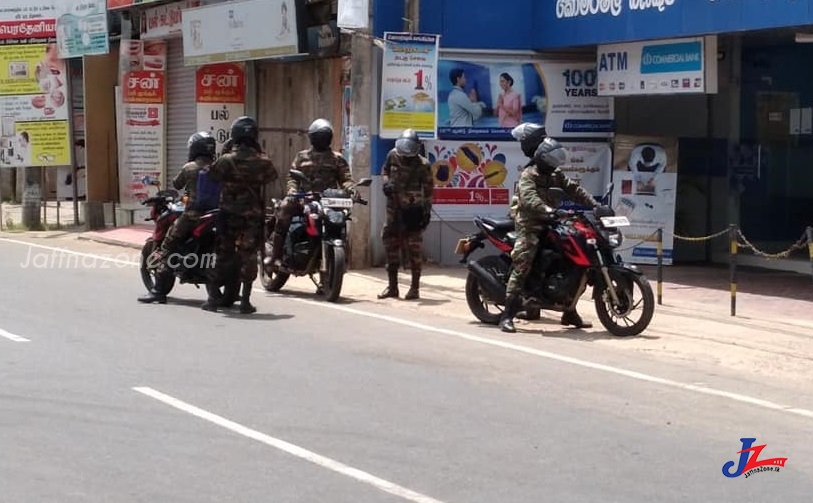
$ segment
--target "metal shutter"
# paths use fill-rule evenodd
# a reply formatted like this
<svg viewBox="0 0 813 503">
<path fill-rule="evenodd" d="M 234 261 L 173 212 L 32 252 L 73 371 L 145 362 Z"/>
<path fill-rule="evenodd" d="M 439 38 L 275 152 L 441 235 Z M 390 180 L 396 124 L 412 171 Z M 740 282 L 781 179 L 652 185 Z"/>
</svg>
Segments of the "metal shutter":
<svg viewBox="0 0 813 503">
<path fill-rule="evenodd" d="M 167 52 L 167 154 L 166 158 L 167 166 L 167 184 L 170 185 L 172 180 L 187 161 L 187 139 L 196 131 L 197 125 L 195 94 L 195 76 L 196 66 L 184 66 L 183 59 L 183 42 L 181 38 L 175 38 L 168 41 Z"/>
</svg>

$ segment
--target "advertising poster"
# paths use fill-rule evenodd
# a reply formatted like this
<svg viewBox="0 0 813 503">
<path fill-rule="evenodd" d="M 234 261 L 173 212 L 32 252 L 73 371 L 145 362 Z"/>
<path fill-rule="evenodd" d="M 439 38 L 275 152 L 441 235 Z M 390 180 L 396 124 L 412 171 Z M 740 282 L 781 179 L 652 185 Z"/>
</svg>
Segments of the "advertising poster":
<svg viewBox="0 0 813 503">
<path fill-rule="evenodd" d="M 60 0 L 58 9 L 59 15 L 57 19 L 56 30 L 57 45 L 59 57 L 63 59 L 92 55 L 107 54 L 109 50 L 109 41 L 107 25 L 107 9 L 105 0 Z"/>
<path fill-rule="evenodd" d="M 467 142 L 438 140 L 425 142 L 426 155 L 431 164 L 435 183 L 433 207 L 441 218 L 451 220 L 471 220 L 475 215 L 498 217 L 508 216 L 510 202 L 520 175 L 528 160 L 522 152 L 518 142 Z M 603 195 L 610 180 L 612 169 L 612 157 L 609 143 L 579 143 L 563 143 L 569 153 L 569 164 L 562 169 L 567 175 L 595 196 Z M 574 205 L 564 203 L 565 207 Z"/>
<path fill-rule="evenodd" d="M 217 152 L 221 151 L 224 143 L 229 139 L 231 125 L 235 119 L 245 114 L 245 77 L 243 65 L 235 63 L 223 63 L 221 64 L 207 65 L 197 68 L 196 74 L 197 131 L 207 131 L 217 140 Z"/>
<path fill-rule="evenodd" d="M 617 215 L 628 216 L 631 226 L 623 230 L 625 244 L 620 248 L 627 248 L 643 240 L 649 240 L 639 245 L 620 252 L 626 262 L 641 264 L 657 264 L 656 256 L 657 246 L 654 235 L 658 228 L 663 229 L 664 264 L 668 265 L 672 264 L 673 240 L 678 163 L 678 140 L 673 138 L 643 137 L 620 135 L 615 137 L 615 149 L 613 178 L 614 186 L 613 205 Z"/>
<path fill-rule="evenodd" d="M 0 167 L 53 166 L 70 165 L 68 91 L 65 61 L 58 58 L 56 44 L 0 45 L 0 145 Z"/>
<path fill-rule="evenodd" d="M 421 138 L 436 139 L 437 110 L 437 88 L 433 81 L 438 70 L 438 54 L 439 36 L 435 35 L 386 32 L 384 36 L 386 44 L 383 59 L 381 96 L 380 137 L 392 139 L 397 138 L 404 129 L 410 128 L 415 130 Z"/>
<path fill-rule="evenodd" d="M 704 56 L 704 37 L 618 44 L 599 46 L 597 54 L 599 95 L 606 96 L 699 93 L 706 92 Z"/>
<path fill-rule="evenodd" d="M 141 207 L 140 202 L 156 194 L 165 175 L 164 162 L 166 140 L 165 136 L 166 125 L 165 121 L 166 79 L 164 70 L 166 63 L 166 43 L 161 41 L 147 41 L 125 40 L 121 44 L 120 60 L 125 71 L 121 78 L 121 110 L 119 124 L 119 194 L 122 207 Z"/>
<path fill-rule="evenodd" d="M 499 141 L 514 141 L 509 132 L 522 122 L 532 122 L 545 125 L 549 135 L 556 137 L 609 137 L 614 129 L 611 99 L 598 96 L 596 67 L 594 62 L 540 62 L 526 61 L 496 62 L 453 59 L 440 59 L 438 63 L 438 139 L 469 139 Z"/>
<path fill-rule="evenodd" d="M 140 39 L 143 40 L 171 38 L 180 35 L 183 27 L 182 22 L 182 10 L 186 8 L 191 8 L 201 6 L 201 0 L 184 0 L 149 8 L 143 9 L 140 16 Z"/>
</svg>

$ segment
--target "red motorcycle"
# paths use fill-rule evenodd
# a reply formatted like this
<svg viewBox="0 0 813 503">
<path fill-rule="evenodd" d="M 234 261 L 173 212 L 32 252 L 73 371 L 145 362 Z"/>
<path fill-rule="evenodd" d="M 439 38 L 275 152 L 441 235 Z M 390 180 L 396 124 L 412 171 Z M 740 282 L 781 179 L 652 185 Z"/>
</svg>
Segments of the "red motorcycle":
<svg viewBox="0 0 813 503">
<path fill-rule="evenodd" d="M 217 226 L 219 210 L 215 209 L 202 215 L 199 222 L 192 231 L 192 235 L 176 249 L 168 259 L 168 263 L 173 274 L 161 279 L 156 273 L 156 264 L 151 256 L 161 245 L 173 223 L 184 212 L 186 197 L 180 198 L 176 190 L 161 190 L 153 197 L 146 199 L 142 204 L 150 207 L 150 216 L 144 221 L 155 221 L 155 226 L 152 236 L 147 239 L 141 250 L 140 274 L 144 285 L 148 291 L 156 287 L 168 295 L 177 280 L 182 284 L 205 285 L 209 297 L 220 299 L 221 307 L 229 307 L 239 300 L 239 277 L 236 272 L 228 275 L 232 280 L 225 286 L 212 284 L 209 276 L 216 264 L 216 250 Z"/>
<path fill-rule="evenodd" d="M 610 207 L 601 207 L 594 211 L 571 211 L 557 217 L 552 213 L 549 228 L 541 238 L 540 246 L 522 293 L 523 308 L 528 313 L 535 313 L 540 309 L 563 312 L 574 308 L 588 286 L 592 286 L 592 295 L 599 321 L 613 335 L 623 337 L 639 335 L 647 328 L 654 314 L 655 305 L 653 292 L 646 277 L 636 266 L 623 263 L 622 258 L 613 251 L 623 243 L 623 236 L 619 228 L 631 225 L 626 217 L 616 216 Z M 458 241 L 455 253 L 462 255 L 461 263 L 468 263 L 469 272 L 466 283 L 466 299 L 472 313 L 483 323 L 498 325 L 506 300 L 506 286 L 512 270 L 510 254 L 515 244 L 516 237 L 513 219 L 476 218 L 474 222 L 480 231 Z M 491 243 L 502 253 L 468 261 L 469 256 L 479 248 L 484 248 L 486 240 Z M 562 200 L 565 193 L 560 189 L 549 189 L 549 194 Z M 500 312 L 489 312 L 489 305 L 495 305 Z M 604 199 L 608 199 L 612 189 L 611 184 Z M 632 321 L 632 315 L 640 313 L 637 321 Z M 640 293 L 635 294 L 636 286 Z"/>
</svg>

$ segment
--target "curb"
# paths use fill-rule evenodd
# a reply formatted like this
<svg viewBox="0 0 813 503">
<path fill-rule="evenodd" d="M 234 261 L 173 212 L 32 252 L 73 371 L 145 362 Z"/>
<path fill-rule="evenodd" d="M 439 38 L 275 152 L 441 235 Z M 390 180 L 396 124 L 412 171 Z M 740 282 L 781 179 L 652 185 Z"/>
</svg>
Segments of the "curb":
<svg viewBox="0 0 813 503">
<path fill-rule="evenodd" d="M 142 247 L 142 245 L 124 241 L 96 236 L 89 236 L 84 234 L 80 234 L 76 237 L 79 240 L 95 242 L 108 245 L 128 248 L 140 250 Z"/>
</svg>

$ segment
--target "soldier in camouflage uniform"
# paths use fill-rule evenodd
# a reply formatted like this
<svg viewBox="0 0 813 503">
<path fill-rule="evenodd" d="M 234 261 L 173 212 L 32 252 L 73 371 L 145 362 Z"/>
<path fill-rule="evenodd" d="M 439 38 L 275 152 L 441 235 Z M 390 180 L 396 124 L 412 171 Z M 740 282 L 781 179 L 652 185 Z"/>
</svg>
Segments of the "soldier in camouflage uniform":
<svg viewBox="0 0 813 503">
<path fill-rule="evenodd" d="M 541 234 L 557 211 L 548 195 L 548 189 L 561 188 L 573 202 L 584 206 L 597 207 L 598 203 L 593 197 L 559 169 L 567 160 L 567 153 L 563 146 L 552 138 L 536 138 L 539 142 L 527 167 L 521 174 L 518 185 L 516 202 L 512 209 L 512 215 L 515 219 L 517 238 L 511 256 L 513 269 L 507 285 L 505 310 L 500 321 L 499 326 L 502 331 L 512 333 L 516 331 L 513 320 L 521 306 L 521 296 L 527 276 L 531 269 L 539 247 Z M 564 312 L 561 321 L 561 325 L 570 325 L 580 328 L 590 328 L 592 324 L 584 322 L 575 310 Z M 538 130 L 539 126 L 524 123 L 513 130 L 512 135 L 521 141 Z M 528 156 L 529 149 L 526 141 L 523 150 Z"/>
<path fill-rule="evenodd" d="M 202 131 L 191 136 L 188 141 L 188 161 L 174 179 L 172 183 L 175 190 L 184 191 L 187 196 L 187 200 L 184 213 L 177 218 L 163 240 L 160 249 L 156 250 L 150 258 L 151 264 L 157 264 L 156 270 L 157 284 L 147 295 L 138 298 L 140 302 L 149 303 L 156 302 L 165 303 L 167 298 L 161 287 L 162 278 L 173 272 L 169 270 L 168 260 L 178 244 L 188 237 L 198 222 L 202 213 L 210 208 L 203 208 L 196 202 L 198 173 L 202 170 L 209 167 L 215 159 L 216 141 L 209 133 Z"/>
<path fill-rule="evenodd" d="M 210 169 L 209 175 L 212 180 L 223 184 L 220 201 L 222 232 L 216 260 L 217 281 L 221 284 L 228 284 L 225 276 L 239 267 L 242 290 L 239 309 L 242 314 L 256 313 L 256 308 L 250 304 L 251 289 L 258 273 L 257 255 L 262 244 L 265 212 L 264 187 L 278 178 L 278 174 L 271 160 L 263 155 L 258 140 L 259 129 L 255 120 L 248 117 L 239 117 L 231 127 L 232 152 L 220 156 Z M 204 310 L 217 311 L 217 299 L 210 299 L 202 306 Z"/>
<path fill-rule="evenodd" d="M 276 221 L 272 241 L 272 254 L 271 261 L 275 270 L 285 269 L 282 262 L 285 239 L 293 217 L 302 214 L 303 210 L 302 202 L 292 196 L 299 192 L 321 192 L 329 188 L 342 188 L 351 191 L 354 185 L 349 165 L 341 153 L 332 150 L 331 145 L 334 134 L 333 128 L 329 121 L 321 118 L 316 120 L 309 126 L 308 133 L 311 148 L 298 152 L 290 168 L 302 172 L 309 181 L 301 183 L 290 175 L 287 181 L 287 197 L 281 205 Z"/>
<path fill-rule="evenodd" d="M 395 148 L 389 152 L 382 170 L 384 182 L 383 191 L 387 198 L 386 209 L 386 220 L 382 235 L 383 242 L 387 256 L 388 285 L 382 293 L 378 295 L 379 299 L 399 296 L 397 275 L 400 264 L 400 255 L 401 247 L 406 246 L 409 257 L 412 276 L 410 288 L 404 298 L 408 300 L 418 299 L 423 257 L 423 233 L 430 220 L 434 182 L 430 164 L 427 159 L 419 154 L 421 143 L 414 130 L 406 129 L 396 141 Z"/>
</svg>

